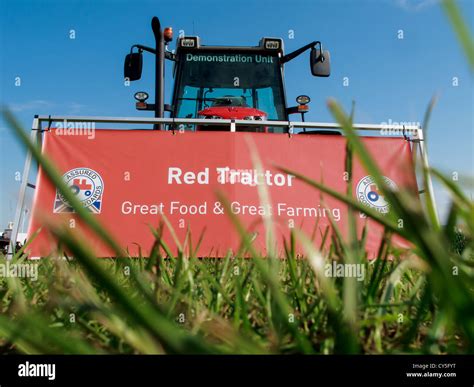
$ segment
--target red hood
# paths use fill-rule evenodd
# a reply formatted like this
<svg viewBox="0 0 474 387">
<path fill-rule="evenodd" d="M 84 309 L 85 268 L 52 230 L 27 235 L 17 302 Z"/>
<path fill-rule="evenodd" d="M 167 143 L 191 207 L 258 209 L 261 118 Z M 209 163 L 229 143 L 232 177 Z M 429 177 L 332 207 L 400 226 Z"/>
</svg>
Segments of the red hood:
<svg viewBox="0 0 474 387">
<path fill-rule="evenodd" d="M 230 106 L 226 107 L 224 106 L 222 107 L 212 107 L 204 109 L 198 112 L 199 115 L 206 116 L 216 116 L 220 117 L 224 119 L 243 119 L 248 116 L 254 116 L 265 117 L 266 113 L 257 109 L 249 107 L 244 107 Z"/>
</svg>

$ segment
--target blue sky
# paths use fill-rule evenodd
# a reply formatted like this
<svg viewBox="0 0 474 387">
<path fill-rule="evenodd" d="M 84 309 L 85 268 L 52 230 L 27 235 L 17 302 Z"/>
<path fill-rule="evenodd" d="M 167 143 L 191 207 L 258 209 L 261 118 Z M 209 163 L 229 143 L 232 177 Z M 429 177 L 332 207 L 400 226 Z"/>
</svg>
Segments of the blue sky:
<svg viewBox="0 0 474 387">
<path fill-rule="evenodd" d="M 438 99 L 429 130 L 429 153 L 431 164 L 446 172 L 473 175 L 473 81 L 464 56 L 437 0 L 427 0 L 249 1 L 107 1 L 0 1 L 0 103 L 10 106 L 25 128 L 29 128 L 34 114 L 127 116 L 140 116 L 151 114 L 135 111 L 133 93 L 139 90 L 153 91 L 153 57 L 145 53 L 144 74 L 141 80 L 126 88 L 123 82 L 123 59 L 132 44 L 154 45 L 150 25 L 151 16 L 158 15 L 165 26 L 172 26 L 176 35 L 181 30 L 190 35 L 199 35 L 203 44 L 216 45 L 256 45 L 262 36 L 283 37 L 286 53 L 314 40 L 321 40 L 331 52 L 332 74 L 330 78 L 314 78 L 309 74 L 308 53 L 285 65 L 287 96 L 290 103 L 300 94 L 309 94 L 312 99 L 308 121 L 334 121 L 326 107 L 327 98 L 334 97 L 349 111 L 352 100 L 356 101 L 355 122 L 379 124 L 390 121 L 421 122 L 429 99 L 436 94 Z M 19 186 L 14 173 L 22 170 L 25 154 L 2 120 L 0 126 L 0 229 L 13 219 Z M 461 1 L 461 6 L 472 32 L 473 24 L 473 1 Z M 166 98 L 171 97 L 171 66 L 167 68 Z M 447 196 L 438 190 L 437 197 L 441 212 L 445 207 Z M 15 86 L 15 77 L 21 77 L 21 86 Z M 75 39 L 70 39 L 70 30 L 75 31 Z M 458 86 L 453 86 L 453 77 L 458 78 Z M 343 85 L 346 76 L 350 85 Z M 289 39 L 291 29 L 295 38 Z"/>
</svg>

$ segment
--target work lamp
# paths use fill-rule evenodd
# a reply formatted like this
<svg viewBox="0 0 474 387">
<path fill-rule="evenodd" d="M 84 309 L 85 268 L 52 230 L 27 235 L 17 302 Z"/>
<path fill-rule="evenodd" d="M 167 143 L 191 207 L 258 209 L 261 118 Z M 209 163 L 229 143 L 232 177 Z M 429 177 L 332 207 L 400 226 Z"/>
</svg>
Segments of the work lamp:
<svg viewBox="0 0 474 387">
<path fill-rule="evenodd" d="M 134 97 L 137 101 L 142 102 L 146 101 L 149 97 L 148 93 L 141 91 L 134 93 Z"/>
<path fill-rule="evenodd" d="M 310 101 L 310 97 L 306 95 L 301 95 L 296 98 L 296 102 L 301 105 L 305 105 L 309 103 Z"/>
</svg>

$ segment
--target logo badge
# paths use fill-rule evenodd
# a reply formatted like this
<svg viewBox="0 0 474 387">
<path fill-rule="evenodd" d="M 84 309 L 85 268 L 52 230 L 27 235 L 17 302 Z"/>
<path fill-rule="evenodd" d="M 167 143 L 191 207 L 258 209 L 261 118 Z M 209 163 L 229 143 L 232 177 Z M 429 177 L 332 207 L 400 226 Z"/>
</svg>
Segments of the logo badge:
<svg viewBox="0 0 474 387">
<path fill-rule="evenodd" d="M 104 192 L 104 185 L 103 180 L 97 172 L 88 168 L 77 168 L 69 171 L 63 175 L 63 179 L 66 184 L 76 196 L 83 206 L 90 211 L 97 214 L 101 213 L 103 190 Z M 54 213 L 72 213 L 76 211 L 71 207 L 69 203 L 57 189 L 54 204 Z"/>
<path fill-rule="evenodd" d="M 356 192 L 358 200 L 362 203 L 382 213 L 388 213 L 390 209 L 390 205 L 385 199 L 383 195 L 379 190 L 372 176 L 366 176 L 361 179 L 357 185 Z M 392 190 L 397 190 L 398 188 L 394 181 L 389 178 L 384 176 L 383 178 L 387 186 Z"/>
</svg>

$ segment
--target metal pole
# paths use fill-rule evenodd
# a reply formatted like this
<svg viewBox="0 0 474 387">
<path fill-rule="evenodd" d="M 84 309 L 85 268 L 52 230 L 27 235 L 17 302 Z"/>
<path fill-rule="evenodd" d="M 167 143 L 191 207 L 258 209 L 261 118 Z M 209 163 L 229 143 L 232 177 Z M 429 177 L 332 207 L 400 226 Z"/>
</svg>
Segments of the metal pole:
<svg viewBox="0 0 474 387">
<path fill-rule="evenodd" d="M 415 142 L 412 142 L 412 149 L 411 147 L 412 153 L 412 158 L 414 167 L 416 168 L 417 158 L 419 143 L 419 132 L 422 130 L 418 128 L 418 130 L 417 128 L 413 137 L 413 140 L 415 140 Z"/>
<path fill-rule="evenodd" d="M 435 208 L 435 212 L 436 220 L 439 224 L 439 216 L 437 210 L 432 181 L 431 177 L 431 173 L 429 171 L 429 165 L 428 156 L 426 151 L 426 147 L 424 143 L 424 137 L 423 128 L 420 128 L 417 132 L 417 136 L 419 140 L 419 147 L 422 164 L 423 169 L 426 171 L 427 179 L 426 181 L 427 185 L 423 187 L 424 193 L 429 195 L 432 202 Z"/>
<path fill-rule="evenodd" d="M 159 19 L 155 16 L 152 20 L 152 28 L 155 38 L 156 49 L 155 62 L 155 118 L 164 118 L 164 62 L 165 58 L 164 41 L 163 33 Z M 154 125 L 154 129 L 162 130 L 162 124 L 160 123 Z"/>
<path fill-rule="evenodd" d="M 20 230 L 21 233 L 24 233 L 25 231 L 25 223 L 27 216 L 28 212 L 29 212 L 27 208 L 25 208 L 24 211 L 24 215 L 22 220 L 22 224 Z"/>
<path fill-rule="evenodd" d="M 24 166 L 23 173 L 21 177 L 21 182 L 18 201 L 17 203 L 13 227 L 10 242 L 8 249 L 7 256 L 7 260 L 11 260 L 15 251 L 16 247 L 16 243 L 18 236 L 20 226 L 22 221 L 24 205 L 29 176 L 32 158 L 32 154 L 28 150 Z M 31 141 L 36 144 L 37 135 L 41 124 L 37 116 L 35 116 L 33 120 L 31 133 L 30 138 Z"/>
</svg>

